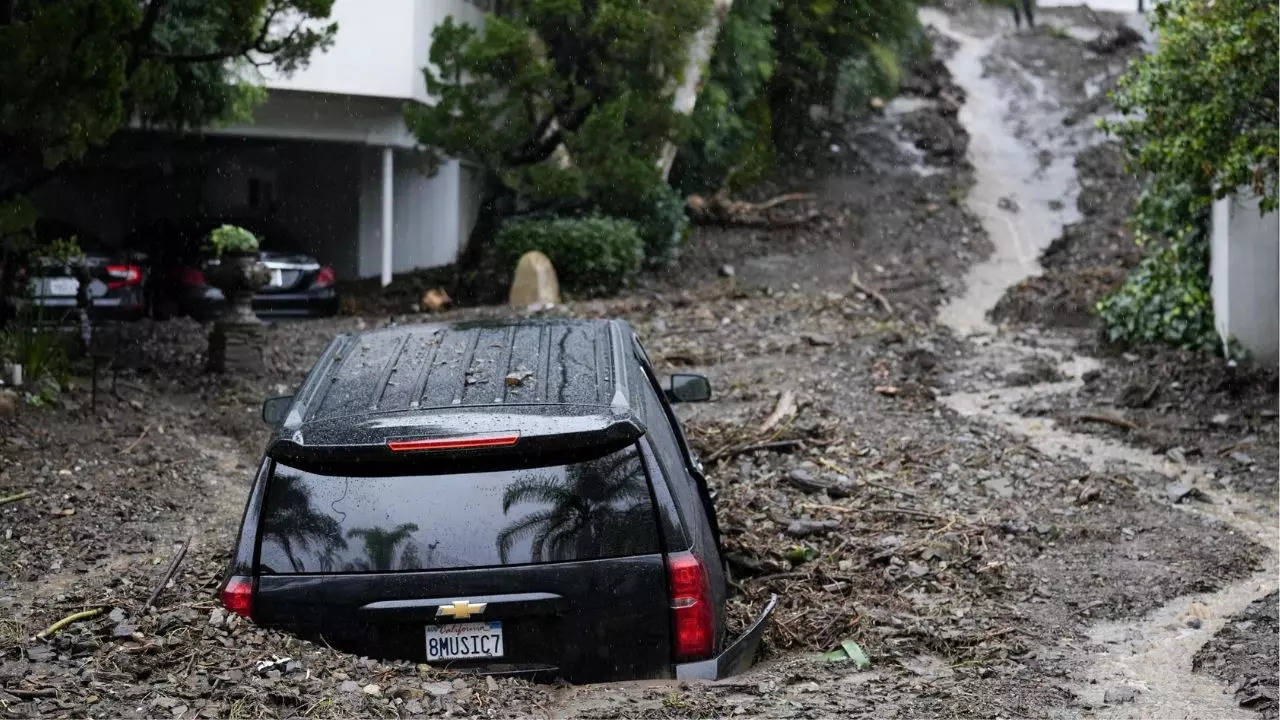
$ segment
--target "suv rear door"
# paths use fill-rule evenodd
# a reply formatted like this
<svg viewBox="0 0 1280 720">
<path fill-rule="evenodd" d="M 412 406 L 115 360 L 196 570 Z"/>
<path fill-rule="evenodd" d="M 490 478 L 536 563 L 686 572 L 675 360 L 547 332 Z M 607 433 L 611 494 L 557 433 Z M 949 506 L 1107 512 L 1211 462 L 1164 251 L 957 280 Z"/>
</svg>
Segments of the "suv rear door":
<svg viewBox="0 0 1280 720">
<path fill-rule="evenodd" d="M 568 465 L 413 474 L 335 475 L 276 463 L 268 476 L 260 525 L 254 618 L 261 623 L 321 636 L 333 646 L 379 656 L 492 671 L 546 673 L 581 682 L 622 677 L 660 677 L 672 674 L 666 568 L 650 483 L 635 445 Z M 478 651 L 501 656 L 446 660 L 442 655 Z M 457 636 L 458 623 L 480 623 Z"/>
</svg>

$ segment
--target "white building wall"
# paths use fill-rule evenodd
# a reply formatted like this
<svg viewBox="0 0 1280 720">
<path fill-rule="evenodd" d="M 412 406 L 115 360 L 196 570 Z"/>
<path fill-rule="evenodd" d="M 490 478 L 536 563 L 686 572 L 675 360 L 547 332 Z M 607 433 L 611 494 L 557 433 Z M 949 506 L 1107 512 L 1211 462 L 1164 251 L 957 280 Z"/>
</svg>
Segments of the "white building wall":
<svg viewBox="0 0 1280 720">
<path fill-rule="evenodd" d="M 1256 197 L 1233 196 L 1215 202 L 1212 213 L 1211 250 L 1211 293 L 1213 300 L 1216 326 L 1223 339 L 1234 338 L 1260 362 L 1274 365 L 1280 357 L 1280 214 L 1273 212 L 1264 216 L 1259 212 Z"/>
<path fill-rule="evenodd" d="M 326 52 L 314 55 L 306 67 L 288 76 L 267 74 L 264 83 L 272 89 L 430 101 L 421 70 L 427 64 L 432 30 L 449 15 L 461 21 L 479 23 L 484 15 L 476 5 L 465 0 L 335 0 L 330 19 L 337 22 L 339 28 L 333 44 Z"/>
</svg>

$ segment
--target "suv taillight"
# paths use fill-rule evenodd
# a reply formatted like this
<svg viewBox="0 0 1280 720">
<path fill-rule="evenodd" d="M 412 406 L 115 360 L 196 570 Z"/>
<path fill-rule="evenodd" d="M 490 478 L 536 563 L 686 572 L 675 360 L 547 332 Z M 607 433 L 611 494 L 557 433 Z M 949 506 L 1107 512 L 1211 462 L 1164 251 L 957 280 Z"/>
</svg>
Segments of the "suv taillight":
<svg viewBox="0 0 1280 720">
<path fill-rule="evenodd" d="M 703 563 L 691 552 L 670 554 L 667 559 L 673 626 L 673 654 L 676 661 L 687 661 L 704 659 L 713 652 L 715 628 L 714 613 L 710 597 L 708 581 Z"/>
<path fill-rule="evenodd" d="M 122 287 L 141 284 L 141 267 L 136 265 L 107 265 L 105 269 L 109 279 L 107 285 L 109 289 L 117 289 Z"/>
<path fill-rule="evenodd" d="M 336 277 L 335 272 L 332 267 L 324 266 L 317 273 L 312 283 L 312 289 L 318 289 L 327 288 L 334 285 Z"/>
<path fill-rule="evenodd" d="M 222 604 L 229 611 L 247 618 L 252 617 L 253 605 L 253 583 L 251 578 L 240 576 L 234 576 L 228 580 L 222 591 L 221 598 Z"/>
</svg>

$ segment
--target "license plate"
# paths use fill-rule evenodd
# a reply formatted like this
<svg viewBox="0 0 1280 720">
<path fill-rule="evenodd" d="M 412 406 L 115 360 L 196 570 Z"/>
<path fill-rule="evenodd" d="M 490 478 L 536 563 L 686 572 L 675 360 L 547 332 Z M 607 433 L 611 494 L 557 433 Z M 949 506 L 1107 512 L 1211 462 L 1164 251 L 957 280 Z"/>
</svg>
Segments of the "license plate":
<svg viewBox="0 0 1280 720">
<path fill-rule="evenodd" d="M 76 295 L 79 285 L 77 278 L 67 277 L 48 277 L 43 279 L 44 290 L 43 295 L 48 296 L 72 296 Z"/>
<path fill-rule="evenodd" d="M 504 655 L 504 647 L 502 625 L 501 621 L 489 621 L 487 622 L 461 623 L 445 625 L 428 625 L 425 631 L 427 661 L 484 658 L 498 658 Z"/>
<path fill-rule="evenodd" d="M 283 273 L 282 269 L 272 269 L 271 271 L 270 286 L 274 288 L 283 287 L 284 284 Z"/>
</svg>

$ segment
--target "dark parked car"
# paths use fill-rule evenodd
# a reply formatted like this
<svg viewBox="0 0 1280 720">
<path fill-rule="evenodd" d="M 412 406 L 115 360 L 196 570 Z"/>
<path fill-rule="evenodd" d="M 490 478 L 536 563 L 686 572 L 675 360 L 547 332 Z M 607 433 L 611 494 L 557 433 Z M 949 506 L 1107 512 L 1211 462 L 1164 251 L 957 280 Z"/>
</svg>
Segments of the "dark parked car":
<svg viewBox="0 0 1280 720">
<path fill-rule="evenodd" d="M 286 317 L 312 317 L 333 315 L 338 309 L 335 271 L 310 255 L 289 249 L 294 244 L 281 229 L 237 220 L 202 220 L 182 223 L 164 223 L 135 234 L 130 241 L 131 246 L 146 248 L 153 260 L 151 268 L 152 280 L 148 289 L 148 301 L 154 318 L 164 319 L 177 315 L 188 315 L 203 320 L 216 316 L 226 302 L 222 292 L 206 283 L 204 270 L 210 259 L 204 244 L 211 230 L 225 223 L 242 225 L 264 239 L 264 248 L 260 259 L 271 271 L 270 285 L 254 295 L 253 308 L 259 316 Z"/>
<path fill-rule="evenodd" d="M 748 630 L 732 639 L 725 628 L 726 581 L 712 499 L 668 402 L 709 400 L 710 387 L 703 376 L 677 374 L 663 392 L 633 331 L 621 321 L 528 321 L 511 323 L 407 326 L 340 336 L 329 345 L 295 395 L 266 401 L 263 416 L 275 427 L 249 497 L 234 555 L 220 592 L 224 606 L 265 626 L 284 628 L 353 652 L 486 673 L 509 673 L 579 682 L 659 677 L 716 678 L 749 667 L 773 606 L 772 600 Z"/>
<path fill-rule="evenodd" d="M 10 313 L 29 309 L 34 321 L 49 324 L 62 324 L 73 322 L 76 315 L 81 281 L 86 282 L 85 291 L 92 320 L 130 320 L 142 317 L 145 313 L 146 256 L 138 253 L 109 247 L 95 237 L 56 222 L 41 220 L 36 227 L 37 238 L 44 242 L 57 238 L 74 239 L 82 253 L 76 262 L 62 262 L 47 258 L 36 258 L 28 265 L 17 268 L 5 302 Z"/>
</svg>

